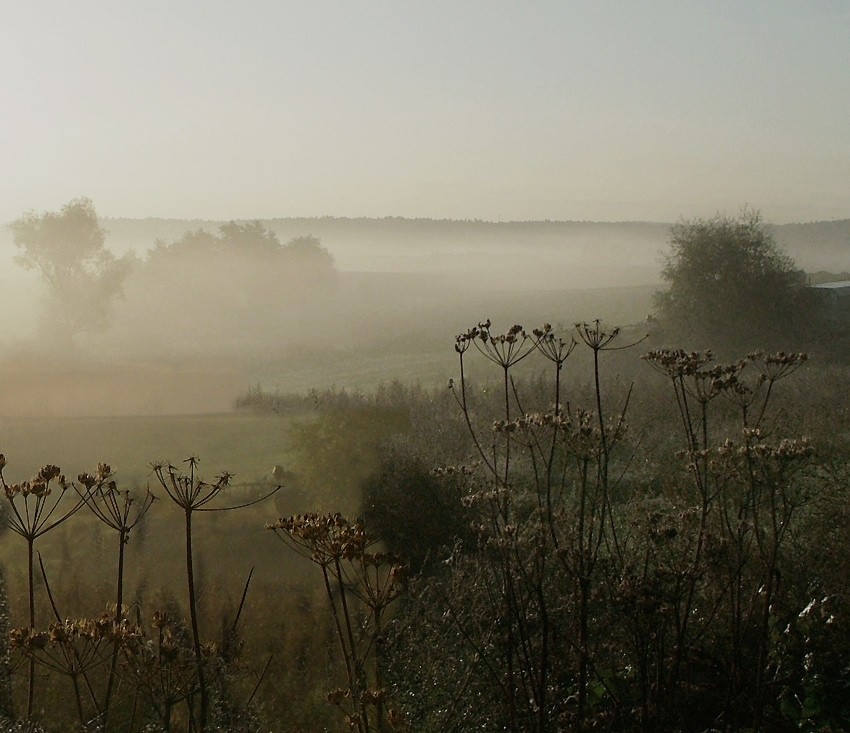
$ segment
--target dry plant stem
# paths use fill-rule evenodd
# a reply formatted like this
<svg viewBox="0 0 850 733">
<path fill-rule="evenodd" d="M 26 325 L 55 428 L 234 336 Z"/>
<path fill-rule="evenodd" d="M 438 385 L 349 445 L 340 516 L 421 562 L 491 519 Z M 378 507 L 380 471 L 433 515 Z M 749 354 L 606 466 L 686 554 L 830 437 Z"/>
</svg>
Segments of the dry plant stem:
<svg viewBox="0 0 850 733">
<path fill-rule="evenodd" d="M 380 662 L 382 658 L 382 636 L 383 632 L 382 623 L 382 608 L 374 608 L 375 640 L 374 677 L 376 689 L 382 689 L 383 685 L 382 680 L 382 672 Z M 378 731 L 384 731 L 384 704 L 382 700 L 377 702 L 376 710 L 376 722 Z"/>
<path fill-rule="evenodd" d="M 73 652 L 74 664 L 69 664 L 69 674 L 71 678 L 81 725 L 85 728 L 87 722 L 84 714 L 78 676 L 82 675 L 96 712 L 96 717 L 100 717 L 100 711 L 94 691 L 84 666 L 75 648 Z M 62 624 L 62 617 L 55 602 L 48 580 L 42 559 L 39 552 L 39 564 L 50 606 L 58 623 Z M 67 659 L 67 653 L 63 648 L 62 653 Z M 79 668 L 80 672 L 75 672 Z"/>
<path fill-rule="evenodd" d="M 489 471 L 499 480 L 499 474 L 496 468 L 495 461 L 491 463 L 479 440 L 478 435 L 471 422 L 471 414 L 468 403 L 467 396 L 467 390 L 465 377 L 464 352 L 460 350 L 459 355 L 460 381 L 461 383 L 461 397 L 458 399 L 455 392 L 456 398 L 459 404 L 466 423 L 469 434 L 477 451 L 483 463 Z"/>
<path fill-rule="evenodd" d="M 120 623 L 123 617 L 123 592 L 125 547 L 128 537 L 128 532 L 123 531 L 119 533 L 119 543 L 117 577 L 116 623 Z M 115 642 L 113 649 L 104 701 L 104 727 L 107 725 L 111 701 L 117 669 L 117 665 L 119 653 L 119 644 Z"/>
<path fill-rule="evenodd" d="M 701 444 L 697 440 L 689 410 L 687 394 L 682 385 L 682 395 L 685 412 L 683 418 L 686 424 L 689 443 L 689 461 L 700 500 L 700 516 L 696 542 L 690 565 L 691 569 L 686 587 L 685 598 L 679 626 L 676 634 L 672 665 L 668 689 L 678 689 L 682 665 L 690 645 L 689 638 L 691 611 L 697 589 L 697 580 L 702 562 L 708 527 L 708 520 L 713 504 L 709 482 L 709 468 L 707 455 L 709 430 L 708 425 L 708 400 L 699 401 L 699 423 L 701 427 Z"/>
<path fill-rule="evenodd" d="M 35 629 L 34 577 L 33 570 L 34 538 L 27 538 L 28 544 L 28 585 L 29 607 L 29 621 L 30 629 Z M 27 720 L 31 719 L 34 703 L 35 663 L 34 658 L 30 657 L 28 668 Z"/>
<path fill-rule="evenodd" d="M 708 403 L 704 401 L 700 403 L 700 422 L 702 429 L 702 446 L 697 445 L 690 414 L 687 410 L 687 395 L 682 387 L 683 403 L 685 407 L 684 418 L 689 445 L 689 460 L 700 499 L 700 518 L 695 549 L 692 557 L 690 578 L 687 583 L 686 596 L 676 637 L 670 680 L 672 687 L 678 686 L 681 667 L 688 645 L 689 620 L 697 585 L 698 570 L 701 566 L 711 504 L 708 483 L 708 460 L 706 455 L 697 460 L 697 452 L 700 447 L 704 455 L 708 445 Z"/>
<path fill-rule="evenodd" d="M 131 497 L 129 491 L 119 492 L 115 483 L 111 478 L 113 474 L 110 465 L 103 463 L 99 463 L 95 474 L 81 473 L 77 479 L 86 488 L 85 492 L 73 485 L 80 497 L 98 520 L 117 532 L 119 541 L 118 554 L 115 623 L 120 624 L 123 619 L 123 597 L 125 554 L 125 547 L 129 539 L 129 534 L 151 507 L 154 499 L 148 488 L 142 501 L 138 503 Z M 116 675 L 119 650 L 117 639 L 114 645 L 104 698 L 102 726 L 106 727 L 107 724 Z"/>
<path fill-rule="evenodd" d="M 192 509 L 188 507 L 184 511 L 185 521 L 186 549 L 186 563 L 189 607 L 193 642 L 193 646 L 197 669 L 200 700 L 199 723 L 199 730 L 204 733 L 207 719 L 207 693 L 204 674 L 197 609 L 196 590 L 195 586 L 192 545 Z"/>
<path fill-rule="evenodd" d="M 511 730 L 518 730 L 520 725 L 517 692 L 519 687 L 524 700 L 532 699 L 540 704 L 540 689 L 530 690 L 526 687 L 530 681 L 537 688 L 538 674 L 544 674 L 548 663 L 531 660 L 529 630 L 524 626 L 525 616 L 521 592 L 515 583 L 515 573 L 523 574 L 523 563 L 510 548 L 503 548 L 498 555 L 498 572 L 502 585 L 500 593 L 502 609 L 504 641 L 502 650 L 506 679 L 507 704 Z M 510 374 L 511 367 L 529 355 L 536 346 L 534 341 L 532 349 L 526 346 L 527 336 L 520 326 L 514 326 L 505 336 L 491 336 L 488 321 L 467 332 L 468 338 L 459 337 L 455 347 L 461 357 L 461 381 L 465 380 L 463 359 L 465 348 L 457 348 L 472 341 L 480 353 L 502 369 L 503 416 L 506 424 L 511 420 L 511 399 L 512 389 L 516 400 L 516 389 Z M 496 484 L 504 489 L 497 503 L 498 511 L 492 518 L 492 525 L 497 536 L 511 521 L 511 498 L 509 489 L 511 477 L 512 439 L 510 433 L 505 432 L 503 459 L 499 460 L 496 441 L 493 442 L 493 457 L 489 460 L 484 454 L 473 429 L 469 408 L 465 401 L 465 385 L 461 406 L 469 431 L 485 465 L 490 469 Z M 525 581 L 533 594 L 533 582 Z M 548 624 L 543 633 L 549 633 Z"/>
<path fill-rule="evenodd" d="M 594 541 L 594 527 L 593 516 L 588 527 L 587 551 L 584 544 L 584 524 L 587 507 L 587 465 L 584 465 L 579 520 L 580 524 L 579 537 L 581 548 L 579 559 L 579 663 L 577 721 L 580 728 L 584 726 L 587 713 L 587 691 L 590 665 L 589 610 L 591 590 L 591 577 L 601 542 L 608 539 L 605 530 L 606 514 L 609 518 L 611 537 L 617 558 L 622 558 L 611 506 L 608 481 L 610 448 L 603 409 L 599 359 L 601 353 L 619 333 L 616 329 L 609 334 L 600 329 L 600 323 L 597 319 L 592 327 L 587 324 L 581 324 L 576 327 L 579 337 L 591 350 L 593 357 L 594 389 L 600 448 L 596 463 L 597 478 L 594 493 L 601 496 L 601 502 L 595 496 L 591 502 L 591 512 L 595 514 L 595 508 L 598 504 L 600 511 L 598 532 Z"/>
<path fill-rule="evenodd" d="M 126 733 L 132 733 L 133 729 L 134 729 L 139 695 L 139 691 L 137 688 L 134 693 L 133 699 L 133 703 L 130 716 L 126 730 Z"/>
<path fill-rule="evenodd" d="M 12 512 L 7 514 L 6 520 L 8 527 L 27 541 L 29 614 L 30 630 L 35 626 L 34 574 L 34 544 L 36 540 L 68 519 L 80 509 L 85 500 L 81 499 L 65 512 L 60 512 L 58 518 L 53 518 L 67 489 L 65 479 L 57 466 L 45 465 L 32 480 L 20 484 L 8 485 L 3 476 L 2 471 L 6 464 L 5 456 L 0 453 L 0 482 Z M 34 659 L 30 659 L 28 675 L 27 720 L 31 718 L 34 705 L 35 665 Z M 61 489 L 59 495 L 50 500 L 51 489 L 49 484 L 56 478 Z M 23 506 L 22 512 L 17 501 L 19 497 Z"/>
<path fill-rule="evenodd" d="M 506 557 L 507 552 L 501 552 L 502 571 L 505 587 L 503 594 L 505 610 L 507 641 L 505 649 L 508 680 L 509 703 L 511 730 L 519 730 L 518 713 L 516 700 L 515 659 L 517 641 L 514 637 L 515 631 L 513 622 L 521 617 L 517 610 L 516 594 L 513 583 L 510 559 Z M 508 490 L 510 476 L 511 442 L 510 433 L 505 433 L 504 470 L 501 484 L 505 487 L 500 508 L 503 524 L 508 525 L 510 521 L 510 494 Z M 503 373 L 504 419 L 506 423 L 510 422 L 509 364 L 502 364 Z"/>
<path fill-rule="evenodd" d="M 348 687 L 335 690 L 328 694 L 329 701 L 347 715 L 350 727 L 361 733 L 386 729 L 387 722 L 382 679 L 383 620 L 385 609 L 400 593 L 404 567 L 400 558 L 393 553 L 371 553 L 368 548 L 375 543 L 359 523 L 352 524 L 337 514 L 324 516 L 310 514 L 291 517 L 267 526 L 289 547 L 319 566 L 332 614 L 336 633 L 345 666 Z"/>
<path fill-rule="evenodd" d="M 707 392 L 701 386 L 702 376 L 699 371 L 700 366 L 710 360 L 710 353 L 688 355 L 683 352 L 653 352 L 645 357 L 670 379 L 685 438 L 688 466 L 699 498 L 700 516 L 696 541 L 685 583 L 684 599 L 681 610 L 677 615 L 672 661 L 666 684 L 659 688 L 659 693 L 677 688 L 683 662 L 689 646 L 689 625 L 705 544 L 709 516 L 712 506 L 712 496 L 710 490 L 707 452 L 709 436 L 708 421 L 708 403 L 716 396 L 717 392 Z M 659 713 L 669 708 L 669 701 L 663 701 L 659 700 Z M 695 415 L 689 393 L 697 403 L 699 410 Z M 694 382 L 690 389 L 686 383 L 686 374 Z"/>
<path fill-rule="evenodd" d="M 503 387 L 504 395 L 505 423 L 510 422 L 510 411 L 509 366 L 503 366 Z M 507 487 L 509 482 L 511 450 L 511 441 L 510 434 L 506 432 L 505 451 L 503 485 Z M 505 522 L 509 521 L 508 510 L 509 512 L 508 493 L 506 490 L 505 494 L 503 511 L 505 518 Z"/>
<path fill-rule="evenodd" d="M 326 565 L 322 563 L 321 568 L 326 592 L 329 599 L 336 629 L 337 634 L 343 654 L 349 686 L 353 688 L 354 674 L 353 661 L 347 647 L 338 609 L 334 599 L 334 595 L 332 590 Z"/>
<path fill-rule="evenodd" d="M 77 704 L 77 713 L 80 718 L 80 723 L 85 729 L 86 717 L 83 711 L 83 701 L 80 692 L 80 683 L 75 673 L 71 673 L 71 683 L 74 688 L 74 699 Z M 38 561 L 41 566 L 41 572 L 44 577 L 44 581 L 50 603 L 53 608 L 53 612 L 58 622 L 61 623 L 62 619 L 53 601 L 53 595 L 50 591 L 50 587 L 47 584 L 47 576 L 44 571 L 44 566 L 41 562 L 41 555 L 39 555 Z M 35 658 L 31 657 L 30 662 L 35 664 Z M 88 690 L 91 691 L 91 686 Z"/>
<path fill-rule="evenodd" d="M 578 566 L 579 601 L 579 660 L 578 683 L 578 701 L 577 718 L 579 726 L 583 726 L 587 703 L 587 691 L 589 656 L 589 635 L 588 631 L 589 617 L 589 599 L 590 585 L 589 581 L 590 565 L 588 554 L 585 549 L 585 522 L 587 514 L 588 474 L 588 460 L 582 461 L 581 472 L 578 538 L 579 543 Z M 587 539 L 589 548 L 592 542 L 592 536 Z M 592 522 L 590 530 L 592 535 Z"/>
<path fill-rule="evenodd" d="M 235 634 L 244 606 L 247 596 L 248 591 L 255 567 L 252 567 L 247 578 L 236 614 L 235 614 L 233 623 L 231 626 L 231 635 Z"/>
<path fill-rule="evenodd" d="M 206 729 L 209 704 L 200 636 L 197 606 L 197 592 L 194 571 L 192 533 L 193 513 L 200 511 L 227 511 L 252 505 L 264 500 L 278 490 L 280 486 L 258 499 L 235 506 L 219 507 L 207 507 L 229 484 L 232 475 L 225 473 L 221 474 L 214 483 L 205 482 L 197 474 L 198 457 L 188 457 L 184 462 L 189 465 L 189 472 L 185 475 L 181 473 L 172 465 L 156 464 L 153 468 L 158 481 L 169 497 L 183 511 L 186 540 L 186 570 L 188 601 L 193 645 L 200 702 L 197 725 L 200 733 L 204 733 Z M 194 725 L 194 708 L 190 695 L 187 699 L 190 727 Z"/>
<path fill-rule="evenodd" d="M 346 597 L 346 588 L 339 558 L 337 555 L 334 560 L 335 577 L 337 581 L 340 604 L 343 610 L 346 634 L 351 652 L 354 672 L 351 692 L 359 713 L 358 722 L 358 728 L 367 733 L 369 729 L 367 710 L 360 694 L 366 689 L 363 671 L 363 661 L 356 652 L 351 616 Z"/>
</svg>

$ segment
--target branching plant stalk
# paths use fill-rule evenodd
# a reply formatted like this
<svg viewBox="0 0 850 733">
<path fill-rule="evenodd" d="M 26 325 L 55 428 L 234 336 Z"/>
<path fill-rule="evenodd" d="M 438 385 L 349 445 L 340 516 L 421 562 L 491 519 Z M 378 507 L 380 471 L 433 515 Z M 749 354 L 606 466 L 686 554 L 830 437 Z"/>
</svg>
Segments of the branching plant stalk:
<svg viewBox="0 0 850 733">
<path fill-rule="evenodd" d="M 117 569 L 116 574 L 116 604 L 114 618 L 114 623 L 119 626 L 124 619 L 123 603 L 124 583 L 125 551 L 130 532 L 144 516 L 152 505 L 154 498 L 148 488 L 140 502 L 132 498 L 129 491 L 119 492 L 110 465 L 100 462 L 94 474 L 82 473 L 77 478 L 84 490 L 73 484 L 75 490 L 95 517 L 108 527 L 116 532 L 118 537 Z M 119 646 L 117 639 L 114 644 L 104 697 L 102 726 L 107 726 L 116 677 L 119 652 Z"/>
<path fill-rule="evenodd" d="M 192 456 L 183 461 L 189 465 L 189 473 L 183 474 L 170 464 L 155 464 L 153 468 L 156 478 L 170 499 L 183 511 L 185 532 L 187 592 L 194 654 L 200 701 L 197 725 L 200 733 L 205 733 L 209 708 L 209 693 L 207 689 L 197 607 L 198 603 L 193 552 L 193 514 L 200 511 L 228 511 L 252 505 L 264 500 L 277 491 L 281 486 L 254 500 L 237 505 L 218 507 L 206 506 L 212 502 L 229 486 L 232 475 L 226 472 L 219 475 L 212 484 L 201 479 L 197 470 L 199 458 Z M 195 712 L 190 697 L 188 701 L 188 712 L 191 720 Z"/>
<path fill-rule="evenodd" d="M 100 717 L 101 711 L 95 693 L 84 664 L 75 648 L 68 652 L 63 645 L 61 652 L 66 661 L 66 672 L 71 679 L 81 725 L 85 728 L 87 721 L 84 711 L 78 676 L 82 675 L 92 703 L 96 712 L 96 717 Z M 49 603 L 58 624 L 62 624 L 62 618 L 53 596 L 42 559 L 39 552 L 39 565 Z M 32 655 L 30 660 L 35 661 Z"/>
<path fill-rule="evenodd" d="M 57 514 L 60 503 L 69 486 L 58 467 L 50 464 L 43 467 L 33 479 L 18 484 L 8 485 L 3 475 L 3 469 L 6 464 L 5 456 L 0 453 L 0 485 L 8 501 L 11 512 L 6 512 L 6 522 L 9 528 L 27 542 L 27 570 L 30 630 L 34 629 L 35 621 L 34 576 L 34 544 L 37 539 L 58 526 L 75 514 L 85 502 L 82 498 L 69 508 Z M 28 670 L 27 719 L 31 719 L 34 705 L 35 675 L 35 662 L 31 657 Z M 59 495 L 49 499 L 52 492 L 51 483 L 56 479 L 60 490 Z"/>
</svg>

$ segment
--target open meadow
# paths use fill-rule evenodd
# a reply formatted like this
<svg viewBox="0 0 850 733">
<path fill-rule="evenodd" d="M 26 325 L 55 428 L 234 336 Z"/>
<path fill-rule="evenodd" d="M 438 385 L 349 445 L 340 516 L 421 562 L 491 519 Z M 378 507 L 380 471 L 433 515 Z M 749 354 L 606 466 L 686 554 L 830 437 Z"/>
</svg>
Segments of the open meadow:
<svg viewBox="0 0 850 733">
<path fill-rule="evenodd" d="M 0 540 L 7 622 L 15 630 L 6 682 L 8 712 L 22 714 L 32 687 L 32 716 L 52 732 L 103 717 L 109 688 L 110 730 L 194 730 L 203 680 L 210 718 L 234 731 L 338 730 L 352 711 L 391 730 L 464 730 L 514 714 L 534 718 L 536 707 L 503 698 L 499 658 L 514 658 L 514 684 L 530 686 L 545 664 L 552 713 L 567 727 L 582 718 L 615 730 L 634 730 L 643 715 L 664 727 L 679 716 L 660 696 L 685 695 L 692 703 L 685 721 L 704 727 L 716 715 L 743 719 L 757 713 L 778 731 L 812 720 L 844 720 L 845 712 L 832 690 L 845 683 L 841 663 L 850 611 L 846 606 L 846 450 L 850 428 L 846 403 L 847 369 L 839 365 L 760 355 L 718 372 L 705 355 L 672 352 L 636 327 L 615 331 L 592 323 L 577 329 L 493 332 L 471 324 L 446 346 L 446 374 L 430 384 L 414 357 L 410 380 L 357 389 L 335 386 L 295 392 L 253 385 L 240 394 L 240 410 L 195 415 L 21 418 L 0 419 L 9 487 L 51 462 L 99 496 L 131 488 L 137 507 L 148 484 L 158 498 L 126 536 L 121 595 L 127 621 L 117 637 L 57 619 L 97 619 L 115 598 L 119 537 L 85 508 L 35 541 L 34 580 L 27 578 L 27 542 L 8 529 Z M 236 510 L 193 514 L 191 594 L 187 597 L 185 512 L 169 495 L 169 470 L 150 467 L 161 460 L 175 464 L 177 484 L 216 496 L 206 509 L 259 502 Z M 26 632 L 29 583 L 33 586 L 35 628 L 51 632 Z M 756 709 L 735 691 L 760 687 L 763 700 Z M 331 514 L 339 509 L 366 522 L 355 530 Z M 57 478 L 44 478 L 55 494 L 30 493 L 26 505 L 56 496 Z M 404 369 L 406 356 L 386 352 L 387 370 Z M 508 577 L 521 606 L 504 606 Z M 203 663 L 197 665 L 191 638 L 196 624 Z M 776 648 L 767 642 L 781 626 L 788 640 Z M 364 531 L 383 541 L 374 546 L 356 544 Z M 72 492 L 58 504 L 59 515 L 76 504 Z M 23 495 L 12 490 L 8 506 L 22 506 Z M 344 693 L 360 688 L 363 706 Z M 352 353 L 349 370 L 365 364 Z M 730 665 L 748 671 L 729 678 Z M 111 649 L 119 649 L 113 678 Z M 235 475 L 219 487 L 223 470 Z M 766 591 L 765 574 L 778 580 Z"/>
<path fill-rule="evenodd" d="M 0 365 L 0 443 L 6 527 L 0 538 L 0 619 L 8 632 L 7 666 L 0 665 L 0 718 L 36 721 L 47 731 L 333 731 L 579 730 L 707 730 L 717 722 L 783 731 L 850 720 L 833 691 L 848 683 L 843 660 L 850 614 L 846 606 L 847 451 L 850 440 L 845 333 L 804 298 L 793 272 L 787 304 L 753 305 L 751 329 L 723 325 L 709 340 L 721 356 L 675 349 L 705 338 L 698 329 L 658 319 L 657 285 L 574 289 L 503 287 L 457 275 L 325 271 L 322 288 L 295 294 L 263 287 L 277 282 L 271 267 L 218 254 L 206 271 L 244 279 L 243 287 L 210 299 L 206 290 L 169 289 L 142 267 L 107 329 L 40 345 L 21 336 Z M 709 314 L 749 307 L 709 283 Z"/>
<path fill-rule="evenodd" d="M 0 17 L 0 711 L 0 733 L 850 733 L 850 0 L 652 3 L 542 2 L 73 2 L 5 2 Z"/>
</svg>

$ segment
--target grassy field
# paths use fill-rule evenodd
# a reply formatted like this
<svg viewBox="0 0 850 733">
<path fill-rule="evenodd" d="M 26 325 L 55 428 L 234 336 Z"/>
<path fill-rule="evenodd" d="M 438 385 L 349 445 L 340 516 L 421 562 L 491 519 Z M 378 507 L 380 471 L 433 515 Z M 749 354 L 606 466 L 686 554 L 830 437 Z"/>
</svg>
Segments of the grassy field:
<svg viewBox="0 0 850 733">
<path fill-rule="evenodd" d="M 201 458 L 202 473 L 209 478 L 224 471 L 235 474 L 236 483 L 270 479 L 272 466 L 286 463 L 286 437 L 289 420 L 279 417 L 234 412 L 225 414 L 157 417 L 26 418 L 0 418 L 0 451 L 6 455 L 8 463 L 4 473 L 8 483 L 28 479 L 44 464 L 51 463 L 60 466 L 69 477 L 76 477 L 80 472 L 95 470 L 99 461 L 111 465 L 121 485 L 131 487 L 143 485 L 150 479 L 150 463 L 170 461 L 176 465 L 190 454 Z"/>
<path fill-rule="evenodd" d="M 285 341 L 240 366 L 239 371 L 249 376 L 250 383 L 272 391 L 303 392 L 311 388 L 343 387 L 371 391 L 380 384 L 395 380 L 426 385 L 444 384 L 448 378 L 456 376 L 455 336 L 489 317 L 498 332 L 518 323 L 530 329 L 550 322 L 568 337 L 574 323 L 598 318 L 611 325 L 642 327 L 647 315 L 653 311 L 652 299 L 657 286 L 646 286 L 534 291 L 489 291 L 477 286 L 464 290 L 421 288 L 415 280 L 409 283 L 405 279 L 384 274 L 363 274 L 359 279 L 349 283 L 351 300 L 359 304 L 346 313 L 346 320 L 337 326 L 340 332 L 320 342 L 304 340 L 295 349 Z M 375 300 L 375 293 L 380 293 L 382 299 Z"/>
<path fill-rule="evenodd" d="M 185 593 L 183 514 L 170 500 L 151 472 L 151 461 L 169 461 L 183 469 L 182 459 L 191 454 L 201 457 L 201 476 L 212 481 L 223 470 L 234 474 L 234 484 L 211 507 L 238 504 L 274 486 L 270 469 L 277 463 L 287 463 L 287 432 L 292 421 L 288 418 L 234 412 L 229 414 L 159 417 L 73 418 L 42 419 L 22 418 L 0 420 L 0 449 L 10 461 L 3 472 L 8 483 L 28 479 L 45 463 L 57 464 L 71 478 L 84 471 L 94 471 L 99 461 L 111 464 L 120 489 L 139 489 L 148 483 L 158 499 L 142 523 L 132 531 L 127 552 L 127 588 L 129 601 L 149 610 Z M 255 567 L 255 584 L 297 583 L 310 574 L 310 566 L 291 556 L 264 526 L 290 510 L 286 489 L 257 505 L 231 512 L 213 512 L 200 516 L 195 523 L 195 547 L 204 587 L 211 590 L 210 603 L 220 604 L 239 592 L 251 567 Z M 84 510 L 36 542 L 63 614 L 98 615 L 113 592 L 117 535 Z M 24 623 L 25 601 L 26 545 L 18 536 L 6 530 L 0 541 L 0 562 L 6 570 L 13 624 Z M 45 600 L 39 591 L 40 617 L 45 624 L 50 620 Z M 62 503 L 69 507 L 72 500 L 66 497 Z"/>
</svg>

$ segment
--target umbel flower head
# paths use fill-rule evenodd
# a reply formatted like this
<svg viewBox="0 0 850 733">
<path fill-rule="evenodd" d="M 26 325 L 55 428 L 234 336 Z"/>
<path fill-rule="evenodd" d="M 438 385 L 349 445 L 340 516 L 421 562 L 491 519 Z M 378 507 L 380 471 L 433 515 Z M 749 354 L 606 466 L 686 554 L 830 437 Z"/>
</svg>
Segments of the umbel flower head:
<svg viewBox="0 0 850 733">
<path fill-rule="evenodd" d="M 41 468 L 32 479 L 15 484 L 7 484 L 3 475 L 7 459 L 0 453 L 0 484 L 11 509 L 6 514 L 6 523 L 12 530 L 26 539 L 33 541 L 71 516 L 82 506 L 82 499 L 71 507 L 65 506 L 63 511 L 58 511 L 62 499 L 69 486 L 59 467 L 49 463 Z M 54 480 L 60 489 L 58 494 L 51 495 Z"/>
<path fill-rule="evenodd" d="M 352 523 L 338 513 L 324 515 L 310 513 L 281 519 L 266 526 L 297 552 L 315 563 L 345 583 L 348 588 L 370 608 L 375 608 L 388 603 L 400 594 L 400 582 L 405 577 L 406 565 L 403 558 L 394 552 L 374 552 L 369 549 L 377 544 L 377 540 L 369 535 L 360 522 Z"/>
<path fill-rule="evenodd" d="M 266 528 L 273 531 L 300 553 L 321 565 L 327 564 L 339 559 L 351 559 L 363 555 L 372 542 L 360 523 L 352 524 L 338 513 L 325 515 L 309 513 L 280 519 L 277 523 L 267 524 Z"/>
<path fill-rule="evenodd" d="M 109 464 L 99 463 L 95 474 L 79 473 L 78 482 L 86 489 L 85 493 L 75 486 L 79 495 L 84 498 L 89 509 L 98 519 L 111 528 L 121 533 L 122 541 L 126 543 L 129 533 L 149 510 L 155 498 L 147 486 L 143 498 L 138 502 L 128 490 L 120 491 L 112 477 L 113 473 Z"/>
<path fill-rule="evenodd" d="M 455 350 L 462 355 L 467 351 L 470 345 L 474 345 L 481 354 L 494 363 L 505 369 L 514 365 L 530 354 L 536 347 L 536 340 L 529 336 L 521 325 L 514 325 L 502 334 L 494 334 L 491 330 L 491 321 L 488 319 L 456 337 Z"/>
<path fill-rule="evenodd" d="M 139 645 L 142 634 L 140 628 L 124 619 L 117 621 L 112 613 L 105 612 L 98 618 L 68 619 L 51 624 L 46 630 L 38 630 L 28 627 L 12 629 L 9 633 L 9 648 L 33 659 L 46 668 L 71 676 L 83 673 L 107 661 L 115 645 L 131 650 Z"/>
<path fill-rule="evenodd" d="M 199 510 L 219 495 L 224 489 L 228 487 L 232 478 L 232 474 L 225 472 L 219 475 L 212 483 L 205 481 L 199 476 L 197 468 L 200 461 L 197 457 L 191 456 L 183 461 L 189 466 L 189 473 L 183 473 L 171 464 L 158 463 L 153 465 L 153 470 L 157 479 L 171 499 L 184 510 Z"/>
<path fill-rule="evenodd" d="M 555 363 L 560 368 L 573 351 L 577 344 L 576 339 L 572 336 L 568 342 L 556 336 L 551 325 L 547 323 L 541 328 L 537 328 L 533 329 L 532 334 L 536 347 L 544 357 Z"/>
</svg>

